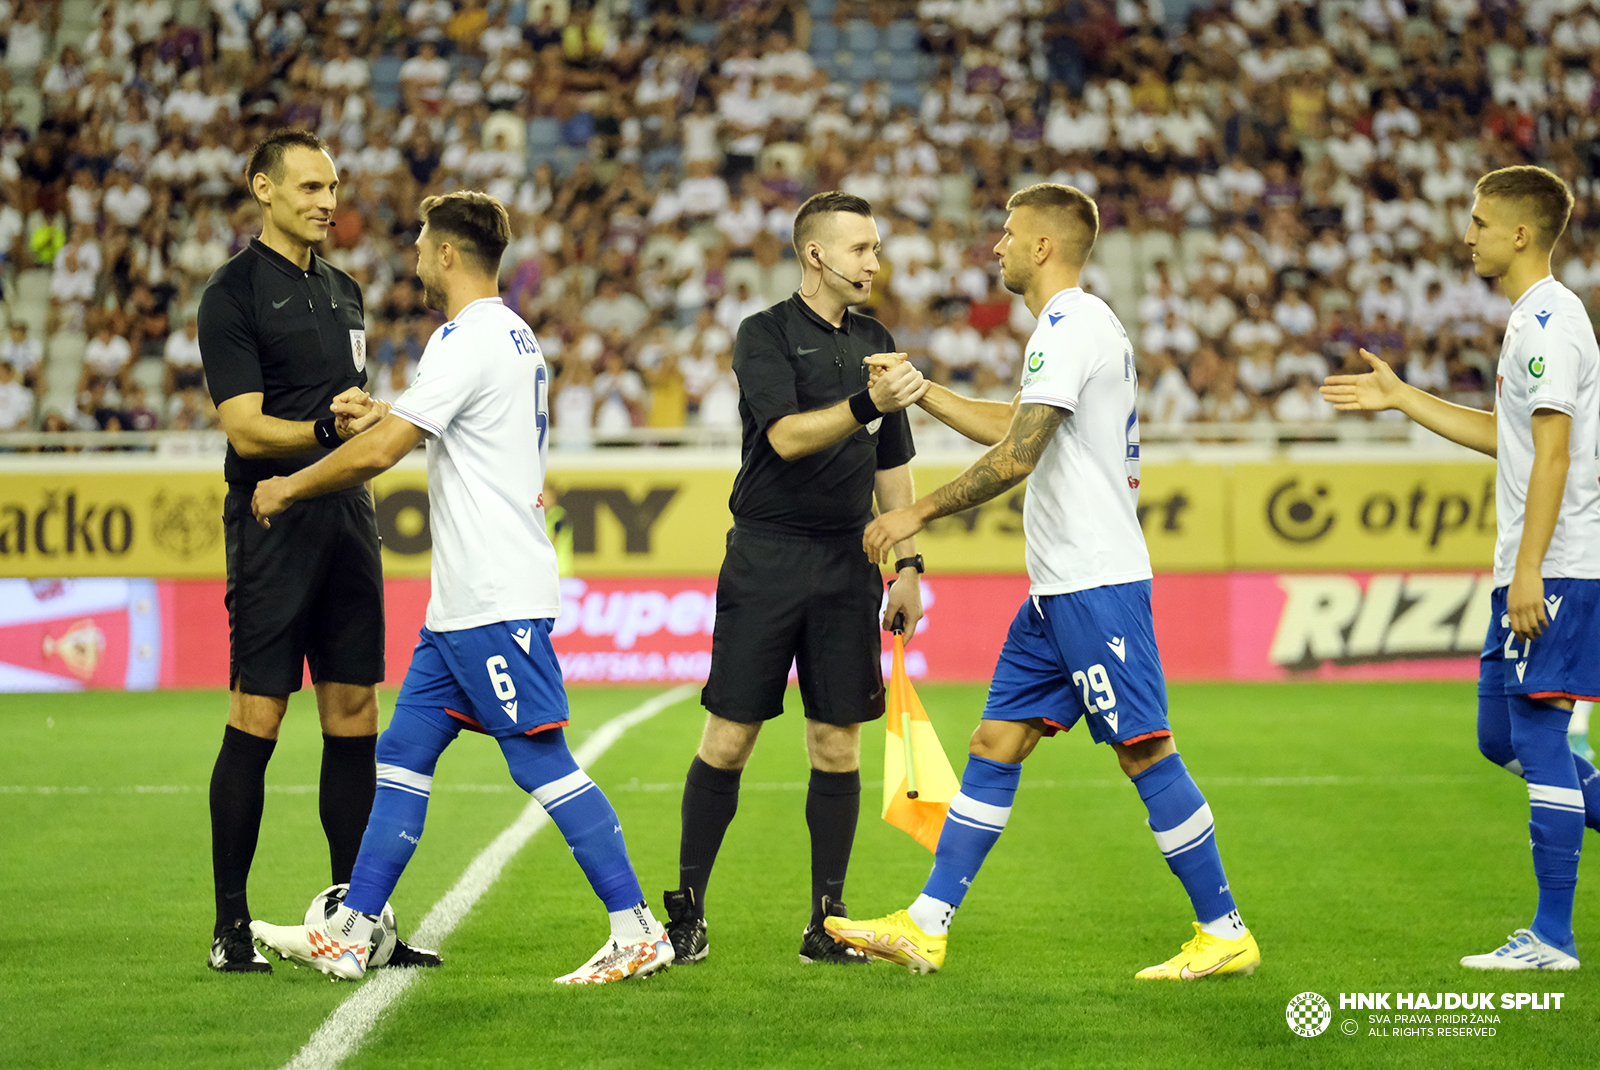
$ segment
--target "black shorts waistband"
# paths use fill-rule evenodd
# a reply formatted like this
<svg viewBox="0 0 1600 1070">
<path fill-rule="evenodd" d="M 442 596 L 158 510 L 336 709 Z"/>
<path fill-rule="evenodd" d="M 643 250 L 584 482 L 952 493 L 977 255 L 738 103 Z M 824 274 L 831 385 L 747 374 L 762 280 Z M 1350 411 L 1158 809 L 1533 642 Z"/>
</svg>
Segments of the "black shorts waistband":
<svg viewBox="0 0 1600 1070">
<path fill-rule="evenodd" d="M 742 518 L 735 518 L 733 531 L 764 538 L 832 546 L 848 546 L 861 547 L 862 532 L 827 533 L 805 532 L 785 526 Z"/>
<path fill-rule="evenodd" d="M 367 497 L 367 492 L 365 484 L 361 484 L 354 487 L 332 492 L 313 498 L 303 499 L 303 502 L 314 502 L 320 500 L 340 500 L 355 497 Z M 237 483 L 231 482 L 226 485 L 228 496 L 241 495 L 247 501 L 252 498 L 257 484 L 249 483 Z"/>
</svg>

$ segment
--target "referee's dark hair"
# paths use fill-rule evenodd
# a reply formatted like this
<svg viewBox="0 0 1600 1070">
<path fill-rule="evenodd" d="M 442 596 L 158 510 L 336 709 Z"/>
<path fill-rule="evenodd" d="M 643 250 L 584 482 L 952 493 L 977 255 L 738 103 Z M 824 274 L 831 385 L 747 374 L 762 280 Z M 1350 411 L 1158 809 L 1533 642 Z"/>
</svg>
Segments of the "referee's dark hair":
<svg viewBox="0 0 1600 1070">
<path fill-rule="evenodd" d="M 459 190 L 426 198 L 420 206 L 420 216 L 435 240 L 448 240 L 469 265 L 481 273 L 491 276 L 497 275 L 502 256 L 511 240 L 509 216 L 502 202 L 487 194 L 475 191 Z"/>
<path fill-rule="evenodd" d="M 1529 221 L 1534 224 L 1538 246 L 1548 252 L 1566 229 L 1574 203 L 1573 194 L 1563 179 L 1547 169 L 1531 165 L 1516 165 L 1498 169 L 1480 177 L 1475 186 L 1475 195 L 1519 202 L 1519 207 L 1529 213 Z"/>
<path fill-rule="evenodd" d="M 314 133 L 298 128 L 280 128 L 271 132 L 254 147 L 250 155 L 246 171 L 247 185 L 254 196 L 254 178 L 263 172 L 275 186 L 283 182 L 286 172 L 285 156 L 290 148 L 301 147 L 316 151 L 327 152 L 327 144 Z"/>
<path fill-rule="evenodd" d="M 812 239 L 819 221 L 816 217 L 834 213 L 850 213 L 872 218 L 872 210 L 868 201 L 860 197 L 839 191 L 826 191 L 815 194 L 803 203 L 796 214 L 793 231 L 793 244 L 797 256 L 804 260 L 804 245 Z"/>
<path fill-rule="evenodd" d="M 1098 236 L 1099 223 L 1098 208 L 1094 200 L 1087 194 L 1073 186 L 1055 183 L 1038 183 L 1018 191 L 1011 196 L 1006 205 L 1008 211 L 1024 208 L 1034 208 L 1055 217 L 1054 221 L 1075 224 L 1080 233 L 1074 247 L 1068 251 L 1069 258 L 1079 267 L 1085 264 Z"/>
</svg>

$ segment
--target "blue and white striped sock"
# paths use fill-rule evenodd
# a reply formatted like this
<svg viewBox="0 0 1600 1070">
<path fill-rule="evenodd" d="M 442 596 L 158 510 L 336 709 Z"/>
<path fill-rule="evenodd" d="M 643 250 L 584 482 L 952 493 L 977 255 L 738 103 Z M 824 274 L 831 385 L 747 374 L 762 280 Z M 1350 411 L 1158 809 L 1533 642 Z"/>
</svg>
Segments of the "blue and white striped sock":
<svg viewBox="0 0 1600 1070">
<path fill-rule="evenodd" d="M 1243 923 L 1239 920 L 1215 840 L 1211 809 L 1176 752 L 1172 753 L 1133 778 L 1133 782 L 1149 812 L 1149 824 L 1161 853 L 1188 893 L 1199 921 L 1212 934 L 1227 936 L 1242 933 Z"/>
<path fill-rule="evenodd" d="M 440 726 L 429 716 L 406 706 L 399 706 L 376 746 L 377 789 L 345 902 L 350 909 L 373 915 L 379 915 L 418 845 L 424 827 L 433 774 L 439 756 L 457 733 Z"/>
<path fill-rule="evenodd" d="M 1544 942 L 1576 957 L 1572 918 L 1584 826 L 1585 804 L 1574 757 L 1565 740 L 1569 711 L 1525 696 L 1509 695 L 1511 741 L 1526 780 L 1530 802 L 1530 832 L 1534 868 L 1539 890 L 1538 908 L 1531 929 Z"/>
<path fill-rule="evenodd" d="M 950 917 L 959 905 L 1008 820 L 1014 796 L 1020 780 L 1021 764 L 998 762 L 971 754 L 963 774 L 961 789 L 953 799 L 936 849 L 934 866 L 923 891 L 909 913 L 923 931 L 934 934 L 947 933 Z"/>
<path fill-rule="evenodd" d="M 563 835 L 585 875 L 615 921 L 618 915 L 639 905 L 644 897 L 630 860 L 617 814 L 602 790 L 576 765 L 559 727 L 528 736 L 519 736 L 498 740 L 515 781 L 534 796 Z"/>
</svg>

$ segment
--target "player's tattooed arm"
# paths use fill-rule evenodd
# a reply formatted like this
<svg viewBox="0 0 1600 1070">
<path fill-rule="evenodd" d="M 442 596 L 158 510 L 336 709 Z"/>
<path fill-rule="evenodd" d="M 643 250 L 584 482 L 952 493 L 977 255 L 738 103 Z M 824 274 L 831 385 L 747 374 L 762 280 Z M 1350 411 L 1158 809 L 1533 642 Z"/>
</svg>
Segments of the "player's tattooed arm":
<svg viewBox="0 0 1600 1070">
<path fill-rule="evenodd" d="M 962 475 L 929 496 L 932 509 L 925 518 L 931 519 L 950 515 L 991 500 L 1022 481 L 1031 473 L 1066 414 L 1064 409 L 1044 404 L 1024 403 L 1019 408 L 1005 437 Z"/>
<path fill-rule="evenodd" d="M 895 509 L 881 515 L 869 524 L 863 534 L 863 548 L 870 560 L 881 563 L 887 560 L 894 545 L 916 534 L 930 520 L 959 512 L 995 498 L 1030 475 L 1067 412 L 1063 408 L 1026 402 L 1019 407 L 1004 438 L 958 478 L 905 508 Z"/>
</svg>

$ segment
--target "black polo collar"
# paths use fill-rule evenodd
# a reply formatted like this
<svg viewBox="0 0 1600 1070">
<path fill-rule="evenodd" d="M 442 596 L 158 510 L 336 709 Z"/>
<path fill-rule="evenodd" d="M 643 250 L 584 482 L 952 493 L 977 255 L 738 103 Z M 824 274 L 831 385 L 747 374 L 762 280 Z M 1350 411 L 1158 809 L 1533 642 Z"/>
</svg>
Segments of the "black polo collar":
<svg viewBox="0 0 1600 1070">
<path fill-rule="evenodd" d="M 323 275 L 322 261 L 314 248 L 310 250 L 310 262 L 303 273 L 300 267 L 275 250 L 267 246 L 257 237 L 250 240 L 249 247 L 269 263 L 280 270 L 297 278 L 305 274 Z"/>
<path fill-rule="evenodd" d="M 818 327 L 827 331 L 848 334 L 852 333 L 851 329 L 852 317 L 856 315 L 849 307 L 845 308 L 840 327 L 836 327 L 821 316 L 796 292 L 789 298 L 802 314 Z"/>
</svg>

